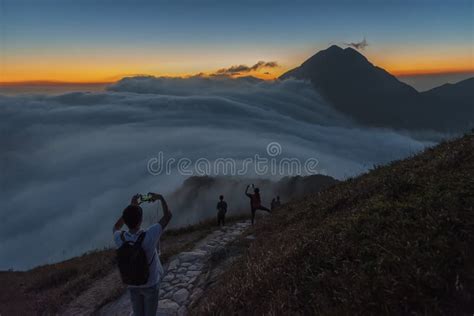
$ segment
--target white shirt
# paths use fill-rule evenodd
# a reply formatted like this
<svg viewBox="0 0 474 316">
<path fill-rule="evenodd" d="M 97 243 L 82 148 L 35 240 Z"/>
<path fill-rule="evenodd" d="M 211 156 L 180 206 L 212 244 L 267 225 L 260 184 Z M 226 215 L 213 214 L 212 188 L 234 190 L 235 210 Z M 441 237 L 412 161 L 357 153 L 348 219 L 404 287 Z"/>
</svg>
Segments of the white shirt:
<svg viewBox="0 0 474 316">
<path fill-rule="evenodd" d="M 148 280 L 145 284 L 136 286 L 130 284 L 129 287 L 150 287 L 156 285 L 160 281 L 163 274 L 163 268 L 160 261 L 159 257 L 159 253 L 157 250 L 157 246 L 159 250 L 159 241 L 163 230 L 160 224 L 158 223 L 151 226 L 146 230 L 140 230 L 134 234 L 133 234 L 125 230 L 124 237 L 125 240 L 135 242 L 140 234 L 144 231 L 146 234 L 144 239 L 142 242 L 142 246 L 145 251 L 149 264 L 149 276 Z M 115 231 L 114 234 L 114 241 L 118 249 L 123 243 L 121 237 L 122 231 Z"/>
</svg>

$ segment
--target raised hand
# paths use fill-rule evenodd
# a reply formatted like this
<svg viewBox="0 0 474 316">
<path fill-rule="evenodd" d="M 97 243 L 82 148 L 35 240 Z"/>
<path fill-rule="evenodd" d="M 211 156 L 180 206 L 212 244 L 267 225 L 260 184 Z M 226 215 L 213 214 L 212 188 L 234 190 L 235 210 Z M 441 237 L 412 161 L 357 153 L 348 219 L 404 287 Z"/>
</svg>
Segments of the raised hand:
<svg viewBox="0 0 474 316">
<path fill-rule="evenodd" d="M 150 195 L 152 199 L 152 201 L 161 200 L 163 200 L 163 196 L 160 194 L 155 193 L 151 192 L 149 192 L 148 195 Z"/>
<path fill-rule="evenodd" d="M 138 205 L 140 204 L 139 200 L 141 195 L 139 194 L 135 194 L 132 198 L 130 204 L 133 205 Z"/>
</svg>

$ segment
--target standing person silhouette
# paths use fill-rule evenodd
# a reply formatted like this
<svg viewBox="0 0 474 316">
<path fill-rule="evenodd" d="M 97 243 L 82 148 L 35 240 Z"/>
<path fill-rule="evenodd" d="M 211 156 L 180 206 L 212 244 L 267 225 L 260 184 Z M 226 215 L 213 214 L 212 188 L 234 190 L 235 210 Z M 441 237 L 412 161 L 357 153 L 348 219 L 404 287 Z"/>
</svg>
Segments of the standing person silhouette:
<svg viewBox="0 0 474 316">
<path fill-rule="evenodd" d="M 277 199 L 273 198 L 271 202 L 271 208 L 272 212 L 281 206 L 280 196 L 277 196 Z"/>
<path fill-rule="evenodd" d="M 245 193 L 246 196 L 249 197 L 252 217 L 251 218 L 252 225 L 254 224 L 255 214 L 257 210 L 263 210 L 268 212 L 271 213 L 271 210 L 263 206 L 261 203 L 260 191 L 259 188 L 254 188 L 254 194 L 247 193 L 250 186 L 249 184 L 246 188 Z"/>
<path fill-rule="evenodd" d="M 275 202 L 275 208 L 277 208 L 281 206 L 280 196 L 277 196 L 277 198 Z"/>
<path fill-rule="evenodd" d="M 219 227 L 221 224 L 224 226 L 225 226 L 225 217 L 227 210 L 227 204 L 224 200 L 224 196 L 220 194 L 219 198 L 219 202 L 218 202 L 216 207 L 218 211 L 217 217 L 217 221 Z"/>
</svg>

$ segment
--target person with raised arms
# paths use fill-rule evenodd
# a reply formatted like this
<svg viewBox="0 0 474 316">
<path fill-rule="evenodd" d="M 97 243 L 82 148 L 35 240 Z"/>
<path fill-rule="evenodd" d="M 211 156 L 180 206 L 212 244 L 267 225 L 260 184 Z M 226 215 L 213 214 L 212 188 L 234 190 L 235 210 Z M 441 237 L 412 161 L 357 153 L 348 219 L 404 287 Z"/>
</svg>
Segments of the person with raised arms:
<svg viewBox="0 0 474 316">
<path fill-rule="evenodd" d="M 123 211 L 121 216 L 117 221 L 113 227 L 113 233 L 114 239 L 117 249 L 117 260 L 120 273 L 123 282 L 128 285 L 134 316 L 155 316 L 157 311 L 159 298 L 159 285 L 164 272 L 159 257 L 159 241 L 163 231 L 172 218 L 172 214 L 168 207 L 167 203 L 162 195 L 151 192 L 144 196 L 137 194 L 132 197 L 131 202 Z M 146 202 L 151 202 L 160 201 L 163 211 L 163 215 L 159 221 L 146 229 L 141 228 L 143 216 L 143 211 L 139 204 Z M 121 230 L 124 224 L 127 226 L 128 230 Z"/>
</svg>

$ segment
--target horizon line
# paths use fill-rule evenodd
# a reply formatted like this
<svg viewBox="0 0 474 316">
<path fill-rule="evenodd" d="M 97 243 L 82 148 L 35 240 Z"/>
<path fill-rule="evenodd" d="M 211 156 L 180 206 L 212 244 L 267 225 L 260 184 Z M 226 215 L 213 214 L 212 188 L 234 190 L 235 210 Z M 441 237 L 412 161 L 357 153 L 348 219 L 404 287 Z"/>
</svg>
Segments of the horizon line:
<svg viewBox="0 0 474 316">
<path fill-rule="evenodd" d="M 111 84 L 116 82 L 118 81 L 71 81 L 53 80 L 49 80 L 45 79 L 47 80 L 39 80 L 5 81 L 0 81 L 0 86 L 7 86 L 30 85 L 82 85 L 80 84 L 89 85 L 96 85 Z"/>
<path fill-rule="evenodd" d="M 48 79 L 30 80 L 6 81 L 0 81 L 0 86 L 10 86 L 33 85 L 39 85 L 37 86 L 46 85 L 99 85 L 112 84 L 124 78 L 129 77 L 135 77 L 133 76 L 125 76 L 115 80 L 103 80 L 83 81 L 53 80 Z M 396 71 L 388 72 L 396 77 L 405 77 L 428 76 L 444 75 L 463 74 L 474 74 L 474 69 L 469 69 L 467 70 L 437 71 L 423 71 L 419 72 L 403 71 L 398 72 Z M 178 76 L 154 75 L 148 75 L 146 76 L 160 77 L 181 78 L 185 78 L 194 75 Z M 274 80 L 279 78 L 277 76 L 276 78 L 268 79 L 266 80 Z"/>
<path fill-rule="evenodd" d="M 396 77 L 413 76 L 423 76 L 442 75 L 463 74 L 474 74 L 474 68 L 470 69 L 457 69 L 442 71 L 423 70 L 417 71 L 391 71 L 385 70 L 394 76 Z"/>
</svg>

